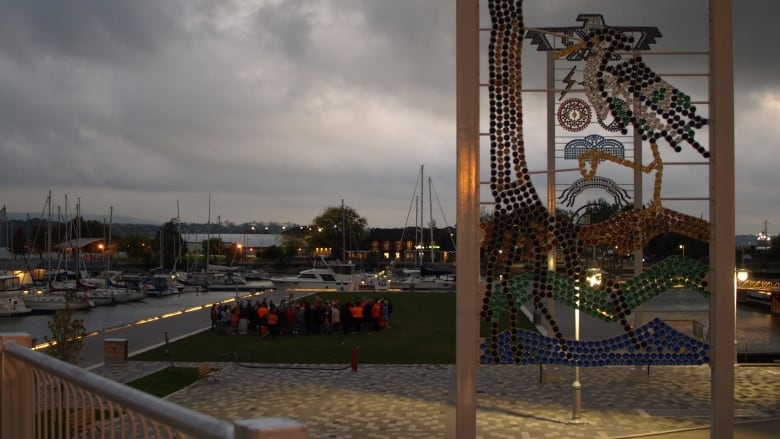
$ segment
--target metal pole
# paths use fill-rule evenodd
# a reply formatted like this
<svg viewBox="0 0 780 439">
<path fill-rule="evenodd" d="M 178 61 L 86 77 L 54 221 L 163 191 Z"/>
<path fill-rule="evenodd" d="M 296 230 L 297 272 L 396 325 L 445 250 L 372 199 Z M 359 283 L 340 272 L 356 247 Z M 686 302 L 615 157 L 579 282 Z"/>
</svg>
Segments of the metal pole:
<svg viewBox="0 0 780 439">
<path fill-rule="evenodd" d="M 556 137 L 555 126 L 555 97 L 557 93 L 554 89 L 555 81 L 555 61 L 554 52 L 548 50 L 547 55 L 546 70 L 548 94 L 546 94 L 547 126 L 547 160 L 546 167 L 547 177 L 546 181 L 547 187 L 547 206 L 550 217 L 555 217 L 556 213 L 556 171 L 555 148 Z M 548 365 L 544 367 L 544 382 L 555 382 L 559 381 L 557 370 L 553 373 L 553 366 Z M 548 271 L 556 271 L 556 255 L 554 247 L 547 255 L 547 267 Z M 544 302 L 550 314 L 555 315 L 555 301 L 550 298 L 545 298 Z M 553 333 L 552 327 L 546 319 L 545 324 L 548 333 Z"/>
<path fill-rule="evenodd" d="M 478 365 L 478 327 L 479 257 L 479 99 L 479 0 L 456 0 L 456 23 L 457 149 L 457 226 L 456 337 L 456 404 L 455 437 L 460 438 L 476 438 L 476 372 Z"/>
<path fill-rule="evenodd" d="M 572 385 L 573 393 L 573 400 L 572 423 L 579 423 L 581 416 L 581 395 L 580 368 L 577 364 L 574 369 L 575 375 Z M 579 291 L 577 294 L 576 307 L 574 312 L 575 320 L 575 341 L 579 343 L 580 337 L 580 309 L 579 311 L 580 302 Z"/>
<path fill-rule="evenodd" d="M 711 154 L 710 179 L 711 195 L 710 210 L 712 234 L 710 248 L 712 279 L 710 326 L 712 333 L 712 341 L 710 361 L 711 369 L 711 397 L 712 409 L 710 427 L 710 438 L 732 438 L 734 433 L 734 413 L 735 305 L 734 301 L 735 251 L 734 112 L 733 79 L 733 45 L 732 0 L 709 0 L 710 68 L 710 133 L 709 137 Z"/>
</svg>

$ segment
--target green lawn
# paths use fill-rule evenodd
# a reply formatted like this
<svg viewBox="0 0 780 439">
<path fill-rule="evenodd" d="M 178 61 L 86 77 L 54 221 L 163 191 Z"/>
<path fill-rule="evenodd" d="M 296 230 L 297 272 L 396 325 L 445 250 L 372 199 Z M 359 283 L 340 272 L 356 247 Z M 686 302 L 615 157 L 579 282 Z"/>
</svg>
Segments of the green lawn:
<svg viewBox="0 0 780 439">
<path fill-rule="evenodd" d="M 199 380 L 197 368 L 175 367 L 169 367 L 128 383 L 127 385 L 159 397 L 164 397 Z"/>
<path fill-rule="evenodd" d="M 131 360 L 148 361 L 207 362 L 239 361 L 248 363 L 349 364 L 353 348 L 357 348 L 359 362 L 369 364 L 451 364 L 455 362 L 455 311 L 456 297 L 454 293 L 321 293 L 320 297 L 327 300 L 337 297 L 339 301 L 354 301 L 363 298 L 389 298 L 392 302 L 391 328 L 375 333 L 316 335 L 289 335 L 279 336 L 274 340 L 261 338 L 256 334 L 239 336 L 215 334 L 208 330 L 179 341 L 171 343 L 169 351 L 163 347 L 134 356 Z M 533 325 L 523 317 L 520 323 L 523 328 L 533 330 Z"/>
</svg>

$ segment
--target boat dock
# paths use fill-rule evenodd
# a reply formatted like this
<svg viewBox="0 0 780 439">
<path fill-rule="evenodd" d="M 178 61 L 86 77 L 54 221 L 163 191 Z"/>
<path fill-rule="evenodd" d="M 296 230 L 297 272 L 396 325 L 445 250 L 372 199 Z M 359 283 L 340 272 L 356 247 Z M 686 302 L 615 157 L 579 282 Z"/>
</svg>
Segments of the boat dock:
<svg viewBox="0 0 780 439">
<path fill-rule="evenodd" d="M 754 303 L 764 305 L 768 305 L 773 316 L 780 317 L 780 280 L 776 279 L 770 279 L 750 278 L 743 280 L 737 280 L 737 303 Z"/>
</svg>

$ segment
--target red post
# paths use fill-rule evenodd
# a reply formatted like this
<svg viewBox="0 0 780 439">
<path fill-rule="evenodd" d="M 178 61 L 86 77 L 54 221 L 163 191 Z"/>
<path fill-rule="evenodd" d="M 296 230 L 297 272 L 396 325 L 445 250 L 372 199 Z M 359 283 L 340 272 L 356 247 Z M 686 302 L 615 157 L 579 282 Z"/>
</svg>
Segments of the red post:
<svg viewBox="0 0 780 439">
<path fill-rule="evenodd" d="M 354 347 L 351 352 L 351 368 L 353 372 L 357 372 L 358 368 L 358 357 L 359 347 Z"/>
</svg>

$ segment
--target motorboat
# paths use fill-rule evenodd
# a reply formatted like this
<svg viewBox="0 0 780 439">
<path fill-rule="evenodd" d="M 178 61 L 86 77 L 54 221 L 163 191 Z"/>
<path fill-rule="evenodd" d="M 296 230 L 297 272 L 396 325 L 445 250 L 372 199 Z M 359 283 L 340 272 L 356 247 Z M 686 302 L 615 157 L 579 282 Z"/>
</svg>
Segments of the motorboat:
<svg viewBox="0 0 780 439">
<path fill-rule="evenodd" d="M 392 283 L 392 288 L 404 291 L 437 291 L 442 292 L 451 291 L 455 291 L 456 287 L 456 280 L 454 275 L 432 276 L 421 276 L 418 272 L 408 274 Z"/>
<path fill-rule="evenodd" d="M 243 274 L 244 279 L 248 281 L 266 281 L 272 279 L 269 273 L 263 270 L 259 269 L 249 269 L 251 270 L 246 270 Z"/>
<path fill-rule="evenodd" d="M 404 291 L 437 291 L 441 292 L 448 291 L 455 291 L 456 287 L 456 278 L 451 267 L 444 267 L 423 266 L 416 268 L 407 268 L 399 270 L 394 273 L 395 280 L 392 284 L 392 288 Z"/>
<path fill-rule="evenodd" d="M 327 261 L 322 257 L 314 260 L 313 267 L 302 271 L 296 276 L 278 277 L 271 277 L 271 281 L 275 289 L 284 290 L 332 290 L 345 291 L 358 290 L 357 285 L 359 285 L 361 278 L 355 274 L 355 265 L 351 263 L 345 263 L 338 261 Z"/>
<path fill-rule="evenodd" d="M 23 298 L 23 293 L 21 287 L 20 280 L 17 276 L 10 274 L 0 275 L 0 316 L 17 316 L 31 313 L 31 309 L 25 305 Z"/>
<path fill-rule="evenodd" d="M 47 292 L 42 289 L 31 289 L 29 290 L 23 290 L 23 300 L 25 305 L 34 313 L 53 313 L 68 308 L 72 310 L 85 310 L 93 308 L 95 305 L 87 296 L 80 292 Z"/>
<path fill-rule="evenodd" d="M 160 297 L 180 293 L 176 283 L 172 276 L 164 274 L 156 274 L 142 278 L 139 284 L 141 289 L 145 291 L 148 296 Z"/>
</svg>

